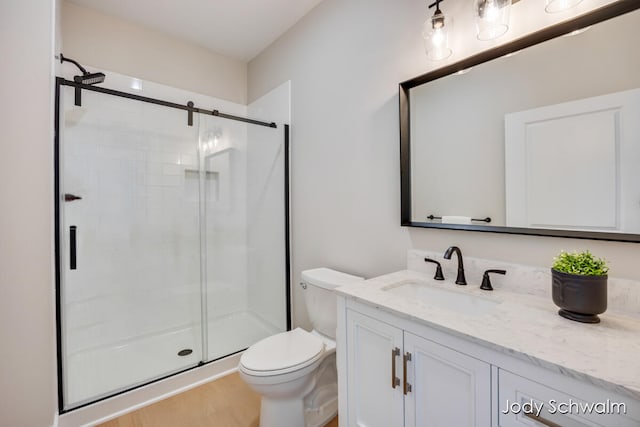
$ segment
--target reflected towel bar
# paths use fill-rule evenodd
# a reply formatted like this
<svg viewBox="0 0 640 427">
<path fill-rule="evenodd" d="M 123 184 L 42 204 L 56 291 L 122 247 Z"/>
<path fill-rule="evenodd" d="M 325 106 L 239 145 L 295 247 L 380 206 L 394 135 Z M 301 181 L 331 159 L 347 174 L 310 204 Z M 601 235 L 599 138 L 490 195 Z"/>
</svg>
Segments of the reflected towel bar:
<svg viewBox="0 0 640 427">
<path fill-rule="evenodd" d="M 490 217 L 488 217 L 481 219 L 477 219 L 471 218 L 471 221 L 484 222 L 489 223 L 492 221 Z M 442 217 L 431 215 L 427 216 L 427 219 L 432 220 L 441 220 L 442 218 Z"/>
</svg>

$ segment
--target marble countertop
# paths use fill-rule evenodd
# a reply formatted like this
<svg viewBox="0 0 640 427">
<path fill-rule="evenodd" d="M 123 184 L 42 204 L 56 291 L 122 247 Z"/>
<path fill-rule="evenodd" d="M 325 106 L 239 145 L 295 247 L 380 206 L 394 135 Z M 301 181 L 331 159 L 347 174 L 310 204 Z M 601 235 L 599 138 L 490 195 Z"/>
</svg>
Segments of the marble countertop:
<svg viewBox="0 0 640 427">
<path fill-rule="evenodd" d="M 432 275 L 410 270 L 404 270 L 338 288 L 336 292 L 340 295 L 371 305 L 401 317 L 416 321 L 454 335 L 580 380 L 587 381 L 597 386 L 640 400 L 640 319 L 606 311 L 599 324 L 584 324 L 568 320 L 557 315 L 557 308 L 549 298 L 506 291 L 502 289 L 490 292 L 481 290 L 476 286 L 458 287 L 450 281 L 438 282 L 432 280 Z M 454 311 L 415 299 L 410 299 L 382 290 L 392 284 L 411 280 L 426 282 L 430 286 L 494 301 L 500 302 L 485 313 L 469 314 Z"/>
</svg>

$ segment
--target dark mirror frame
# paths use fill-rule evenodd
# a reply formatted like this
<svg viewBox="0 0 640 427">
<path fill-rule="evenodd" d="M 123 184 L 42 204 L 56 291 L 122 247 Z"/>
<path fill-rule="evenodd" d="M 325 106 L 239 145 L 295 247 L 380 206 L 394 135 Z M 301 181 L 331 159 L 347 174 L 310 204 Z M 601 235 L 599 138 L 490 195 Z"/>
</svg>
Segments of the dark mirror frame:
<svg viewBox="0 0 640 427">
<path fill-rule="evenodd" d="M 463 225 L 420 222 L 412 221 L 411 214 L 411 180 L 410 135 L 410 89 L 415 87 L 440 78 L 546 41 L 568 33 L 624 14 L 640 8 L 640 0 L 619 0 L 588 13 L 530 34 L 508 43 L 474 55 L 452 64 L 403 82 L 399 86 L 400 140 L 401 192 L 401 226 L 488 232 L 529 235 L 587 239 L 629 242 L 640 242 L 640 234 L 584 231 L 480 225 Z"/>
</svg>

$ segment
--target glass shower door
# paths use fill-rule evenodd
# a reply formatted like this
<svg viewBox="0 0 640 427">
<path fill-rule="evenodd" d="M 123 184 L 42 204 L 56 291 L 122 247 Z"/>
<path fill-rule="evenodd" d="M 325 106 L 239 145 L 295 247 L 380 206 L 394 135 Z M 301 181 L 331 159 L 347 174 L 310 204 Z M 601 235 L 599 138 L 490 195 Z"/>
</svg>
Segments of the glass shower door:
<svg viewBox="0 0 640 427">
<path fill-rule="evenodd" d="M 63 87 L 61 107 L 60 168 L 60 298 L 64 409 L 70 409 L 196 365 L 202 360 L 200 277 L 201 272 L 199 211 L 200 181 L 198 150 L 198 119 L 196 113 L 194 126 L 187 126 L 187 113 L 156 105 L 83 90 L 81 107 L 73 106 L 74 88 Z"/>
<path fill-rule="evenodd" d="M 273 128 L 224 119 L 213 116 L 201 116 L 200 120 L 201 184 L 202 193 L 203 253 L 205 309 L 207 322 L 203 323 L 206 339 L 205 360 L 214 360 L 245 349 L 261 339 L 287 329 L 287 280 L 285 223 L 285 151 L 283 126 Z"/>
</svg>

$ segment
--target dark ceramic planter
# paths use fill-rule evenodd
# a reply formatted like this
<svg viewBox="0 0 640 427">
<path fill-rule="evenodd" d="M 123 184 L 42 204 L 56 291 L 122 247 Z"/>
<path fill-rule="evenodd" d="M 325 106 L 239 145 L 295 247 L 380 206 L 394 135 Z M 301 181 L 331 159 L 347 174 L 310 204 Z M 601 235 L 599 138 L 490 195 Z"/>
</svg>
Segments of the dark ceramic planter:
<svg viewBox="0 0 640 427">
<path fill-rule="evenodd" d="M 551 269 L 552 275 L 552 297 L 554 302 L 560 309 L 558 313 L 561 316 L 571 320 L 586 323 L 599 323 L 600 319 L 597 315 L 605 312 L 607 307 L 607 275 L 601 276 L 587 276 L 564 273 Z"/>
</svg>

